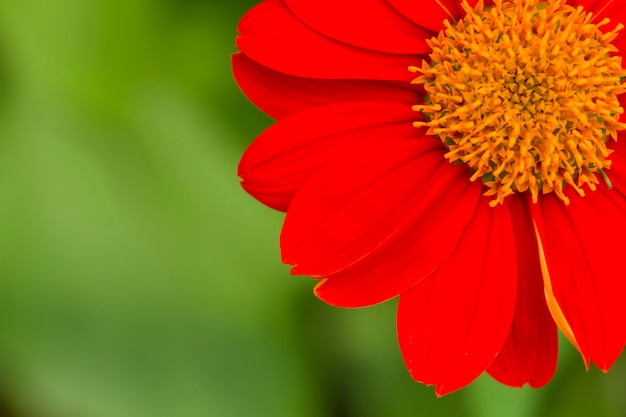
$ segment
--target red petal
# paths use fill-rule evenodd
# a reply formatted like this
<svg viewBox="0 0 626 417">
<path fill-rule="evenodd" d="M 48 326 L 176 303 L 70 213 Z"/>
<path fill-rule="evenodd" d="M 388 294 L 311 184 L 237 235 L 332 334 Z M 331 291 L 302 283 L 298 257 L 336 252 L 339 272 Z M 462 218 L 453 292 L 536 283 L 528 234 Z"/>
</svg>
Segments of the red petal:
<svg viewBox="0 0 626 417">
<path fill-rule="evenodd" d="M 460 18 L 462 10 L 458 1 L 452 0 L 423 0 L 419 1 L 411 0 L 387 0 L 392 6 L 405 16 L 420 26 L 431 30 L 437 33 L 444 28 L 443 20 L 453 21 Z"/>
<path fill-rule="evenodd" d="M 426 30 L 416 25 L 401 15 L 384 0 L 318 0 L 314 1 L 306 0 L 285 0 L 286 4 L 296 16 L 313 29 L 323 34 L 345 43 L 382 52 L 402 54 L 421 54 L 430 52 L 431 48 L 424 41 L 433 37 L 434 33 Z"/>
<path fill-rule="evenodd" d="M 412 111 L 410 107 L 401 104 L 381 102 L 348 102 L 313 108 L 290 116 L 273 125 L 264 132 L 251 144 L 242 157 L 238 175 L 243 179 L 242 186 L 252 195 L 263 203 L 277 210 L 286 211 L 297 189 L 316 171 L 325 165 L 329 160 L 352 154 L 354 149 L 369 143 L 386 141 L 392 138 L 416 138 L 420 131 L 412 126 L 412 121 L 418 119 L 419 113 Z"/>
<path fill-rule="evenodd" d="M 622 351 L 626 338 L 626 313 L 624 305 L 624 295 L 626 291 L 626 274 L 623 263 L 624 249 L 624 237 L 626 233 L 626 199 L 616 190 L 609 191 L 602 187 L 594 192 L 588 192 L 584 198 L 578 197 L 568 186 L 565 190 L 571 201 L 567 206 L 553 194 L 542 196 L 539 204 L 532 205 L 532 213 L 541 239 L 554 296 L 575 337 L 584 358 L 592 361 L 602 370 L 608 370 Z"/>
<path fill-rule="evenodd" d="M 281 245 L 283 262 L 294 265 L 292 274 L 329 276 L 361 260 L 410 227 L 416 220 L 435 207 L 437 199 L 452 179 L 459 176 L 458 171 L 444 159 L 445 149 L 440 141 L 431 136 L 401 140 L 388 140 L 368 146 L 355 147 L 353 154 L 328 166 L 313 176 L 301 187 L 290 205 L 281 234 Z"/>
<path fill-rule="evenodd" d="M 354 101 L 385 101 L 402 103 L 408 106 L 422 102 L 422 94 L 418 93 L 412 85 L 405 83 L 369 80 L 327 80 L 297 77 L 274 71 L 255 62 L 243 54 L 239 53 L 232 56 L 233 72 L 238 85 L 250 100 L 269 116 L 280 119 L 289 115 L 312 107 L 341 102 Z"/>
<path fill-rule="evenodd" d="M 481 199 L 475 214 L 468 224 L 457 247 L 449 259 L 435 272 L 408 292 L 401 295 L 398 308 L 398 334 L 400 346 L 407 368 L 415 380 L 430 385 L 436 385 L 436 395 L 443 395 L 464 387 L 480 375 L 492 362 L 505 341 L 510 328 L 515 306 L 517 272 L 514 238 L 508 208 L 500 206 L 490 208 L 486 199 Z"/>
<path fill-rule="evenodd" d="M 506 385 L 520 387 L 527 383 L 534 387 L 541 387 L 551 379 L 556 369 L 558 350 L 556 326 L 546 305 L 543 282 L 534 227 L 527 201 L 521 196 L 511 197 L 510 208 L 516 247 L 518 274 L 518 287 L 515 315 L 506 342 L 488 371 L 493 378 Z"/>
<path fill-rule="evenodd" d="M 253 60 L 267 67 L 290 75 L 313 78 L 394 80 L 409 82 L 416 76 L 407 69 L 413 65 L 419 65 L 419 59 L 413 55 L 399 55 L 365 50 L 332 40 L 312 30 L 293 15 L 281 0 L 266 0 L 253 8 L 242 18 L 238 27 L 240 34 L 237 38 L 237 44 L 240 50 Z"/>
<path fill-rule="evenodd" d="M 482 184 L 469 182 L 466 170 L 463 166 L 449 166 L 445 168 L 457 171 L 457 176 L 449 176 L 449 183 L 441 187 L 442 193 L 435 198 L 429 210 L 419 217 L 409 229 L 387 246 L 369 256 L 364 260 L 324 280 L 316 287 L 315 292 L 319 298 L 330 304 L 345 307 L 362 307 L 385 301 L 405 292 L 440 266 L 456 246 L 463 230 L 474 212 L 482 190 Z"/>
</svg>

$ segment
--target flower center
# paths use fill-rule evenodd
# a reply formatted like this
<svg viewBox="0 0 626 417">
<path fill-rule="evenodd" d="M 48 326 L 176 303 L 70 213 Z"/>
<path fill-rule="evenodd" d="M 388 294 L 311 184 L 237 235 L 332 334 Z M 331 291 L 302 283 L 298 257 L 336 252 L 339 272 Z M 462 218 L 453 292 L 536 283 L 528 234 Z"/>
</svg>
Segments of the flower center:
<svg viewBox="0 0 626 417">
<path fill-rule="evenodd" d="M 606 145 L 609 137 L 616 139 L 617 131 L 626 128 L 618 119 L 623 110 L 616 97 L 625 91 L 622 81 L 626 75 L 621 66 L 621 57 L 611 55 L 618 50 L 611 44 L 623 24 L 604 34 L 599 28 L 608 23 L 608 19 L 592 24 L 592 14 L 565 4 L 565 0 L 546 1 L 530 0 L 495 1 L 493 6 L 484 7 L 481 0 L 473 10 L 464 0 L 465 17 L 454 24 L 444 21 L 445 29 L 429 41 L 431 62 L 423 62 L 422 68 L 410 67 L 411 71 L 421 73 L 413 82 L 423 84 L 427 94 L 424 105 L 416 105 L 413 109 L 424 113 L 426 122 L 415 122 L 415 127 L 428 126 L 428 133 L 436 136 L 449 148 L 445 156 L 450 162 L 468 164 L 473 182 L 479 177 L 487 188 L 485 195 L 495 197 L 489 204 L 494 207 L 512 193 L 529 191 L 535 204 L 540 190 L 544 194 L 554 191 L 567 205 L 570 200 L 563 194 L 563 187 L 568 184 L 584 197 L 583 185 L 594 191 L 600 174 L 610 186 L 605 170 L 610 167 L 609 150 Z"/>
</svg>

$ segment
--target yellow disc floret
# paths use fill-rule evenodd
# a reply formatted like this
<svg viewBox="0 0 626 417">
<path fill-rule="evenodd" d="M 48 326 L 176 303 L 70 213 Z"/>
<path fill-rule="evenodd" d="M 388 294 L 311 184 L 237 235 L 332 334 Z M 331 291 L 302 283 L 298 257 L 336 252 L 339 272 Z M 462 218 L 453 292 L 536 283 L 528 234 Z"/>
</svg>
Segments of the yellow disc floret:
<svg viewBox="0 0 626 417">
<path fill-rule="evenodd" d="M 426 94 L 426 104 L 413 107 L 425 115 L 426 122 L 415 122 L 416 126 L 428 126 L 428 133 L 441 139 L 448 149 L 445 157 L 451 162 L 468 164 L 472 182 L 480 178 L 487 188 L 486 195 L 495 197 L 490 203 L 493 207 L 513 193 L 529 191 L 535 203 L 539 193 L 555 192 L 566 203 L 570 202 L 562 191 L 566 184 L 573 187 L 580 196 L 584 196 L 583 185 L 594 191 L 600 174 L 609 183 L 604 170 L 610 167 L 606 142 L 626 126 L 618 121 L 623 111 L 616 96 L 625 91 L 622 81 L 626 76 L 616 49 L 611 43 L 623 25 L 605 33 L 599 29 L 608 23 L 608 18 L 595 24 L 593 15 L 584 11 L 582 7 L 574 8 L 559 0 L 549 2 L 534 0 L 495 0 L 494 5 L 485 7 L 481 0 L 474 9 L 463 1 L 466 16 L 453 24 L 445 20 L 445 29 L 428 42 L 432 50 L 429 62 L 424 62 L 421 68 L 411 66 L 410 71 L 421 73 L 413 82 L 423 84 Z"/>
</svg>

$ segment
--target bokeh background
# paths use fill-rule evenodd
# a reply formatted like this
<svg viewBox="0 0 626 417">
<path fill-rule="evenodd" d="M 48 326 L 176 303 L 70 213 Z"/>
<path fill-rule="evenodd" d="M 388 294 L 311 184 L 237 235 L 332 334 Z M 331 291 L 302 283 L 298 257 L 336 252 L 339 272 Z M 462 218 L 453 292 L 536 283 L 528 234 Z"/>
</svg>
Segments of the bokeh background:
<svg viewBox="0 0 626 417">
<path fill-rule="evenodd" d="M 413 382 L 404 367 L 395 338 L 395 300 L 369 309 L 343 310 L 324 305 L 312 295 L 312 280 L 293 276 L 279 263 L 278 238 L 282 216 L 258 203 L 241 191 L 236 176 L 237 160 L 251 139 L 272 122 L 247 102 L 234 83 L 229 69 L 237 22 L 254 0 L 16 0 L 0 2 L 0 416 L 11 417 L 322 417 L 469 416 L 473 417 L 574 416 L 626 416 L 626 363 L 622 357 L 607 376 L 594 368 L 587 373 L 575 350 L 563 342 L 559 368 L 553 383 L 541 390 L 505 388 L 484 377 L 466 389 L 437 400 L 432 389 Z"/>
</svg>

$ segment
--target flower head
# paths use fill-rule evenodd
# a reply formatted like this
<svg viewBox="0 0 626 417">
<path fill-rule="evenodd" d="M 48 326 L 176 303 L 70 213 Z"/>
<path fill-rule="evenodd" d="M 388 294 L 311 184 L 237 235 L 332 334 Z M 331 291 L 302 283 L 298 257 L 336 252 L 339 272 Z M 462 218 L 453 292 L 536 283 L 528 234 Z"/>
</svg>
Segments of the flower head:
<svg viewBox="0 0 626 417">
<path fill-rule="evenodd" d="M 243 92 L 262 110 L 278 120 L 252 143 L 241 160 L 239 171 L 244 189 L 264 204 L 287 213 L 281 235 L 282 257 L 296 275 L 309 275 L 319 280 L 314 293 L 325 302 L 342 307 L 363 307 L 399 296 L 397 323 L 399 343 L 407 368 L 415 380 L 435 386 L 439 396 L 464 387 L 485 371 L 505 385 L 541 387 L 551 379 L 557 364 L 557 325 L 580 352 L 587 367 L 590 361 L 603 370 L 609 370 L 626 343 L 626 271 L 622 263 L 626 230 L 626 155 L 623 114 L 625 72 L 621 57 L 626 45 L 622 22 L 626 22 L 626 4 L 611 0 L 496 0 L 487 2 L 464 0 L 340 0 L 265 0 L 247 13 L 240 23 L 237 43 L 241 52 L 233 56 L 233 72 Z"/>
</svg>

